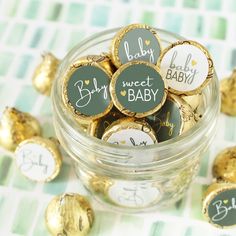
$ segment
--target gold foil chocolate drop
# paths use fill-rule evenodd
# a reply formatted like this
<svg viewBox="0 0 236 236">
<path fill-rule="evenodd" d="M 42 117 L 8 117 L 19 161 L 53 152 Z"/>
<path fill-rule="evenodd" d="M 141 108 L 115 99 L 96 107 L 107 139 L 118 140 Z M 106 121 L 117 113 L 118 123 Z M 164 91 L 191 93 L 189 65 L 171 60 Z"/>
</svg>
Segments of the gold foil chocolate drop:
<svg viewBox="0 0 236 236">
<path fill-rule="evenodd" d="M 106 194 L 109 188 L 112 184 L 112 180 L 107 177 L 103 176 L 101 176 L 95 175 L 91 177 L 89 181 L 89 185 L 90 187 L 95 193 Z"/>
<path fill-rule="evenodd" d="M 131 146 L 144 146 L 154 144 L 158 142 L 154 131 L 150 125 L 144 120 L 131 117 L 126 117 L 117 120 L 107 127 L 102 137 L 102 140 L 113 144 Z"/>
<path fill-rule="evenodd" d="M 60 60 L 56 58 L 53 54 L 49 53 L 46 53 L 42 55 L 42 61 L 36 68 L 33 75 L 32 80 L 33 85 L 38 92 L 45 95 L 49 96 L 50 94 L 52 85 L 55 78 L 56 74 L 60 61 Z"/>
<path fill-rule="evenodd" d="M 28 113 L 22 112 L 14 108 L 9 108 L 7 107 L 3 113 L 2 118 L 0 124 L 0 145 L 9 150 L 15 150 L 18 144 L 25 140 L 34 136 L 38 136 L 41 134 L 41 130 L 40 125 L 36 118 L 35 118 Z"/>
<path fill-rule="evenodd" d="M 73 193 L 64 194 L 59 196 L 54 197 L 49 204 L 46 210 L 45 215 L 45 221 L 48 229 L 51 234 L 57 236 L 57 235 L 76 236 L 83 236 L 87 235 L 93 224 L 94 220 L 94 213 L 90 205 L 90 204 L 86 198 L 78 194 Z"/>
<path fill-rule="evenodd" d="M 165 103 L 168 91 L 168 87 L 166 82 L 163 78 L 160 72 L 158 67 L 150 63 L 142 61 L 132 61 L 123 65 L 113 74 L 112 79 L 110 85 L 110 92 L 112 100 L 116 108 L 121 112 L 126 115 L 131 117 L 142 118 L 152 114 L 161 109 L 164 104 Z M 149 83 L 154 79 L 151 77 L 155 77 L 155 83 Z M 147 99 L 147 94 L 149 94 Z M 142 73 L 138 72 L 142 71 Z"/>
<path fill-rule="evenodd" d="M 198 109 L 203 103 L 203 94 L 201 93 L 198 94 L 190 96 L 181 96 L 191 107 L 194 112 L 196 113 Z"/>
<path fill-rule="evenodd" d="M 170 93 L 168 93 L 167 99 L 162 108 L 158 111 L 150 116 L 146 117 L 146 119 L 152 127 L 156 134 L 158 141 L 161 142 L 171 139 L 180 135 L 187 131 L 194 126 L 196 122 L 194 113 L 192 109 L 189 104 L 187 104 L 185 100 L 178 96 Z"/>
<path fill-rule="evenodd" d="M 77 59 L 73 62 L 65 73 L 63 80 L 62 88 L 63 92 L 62 96 L 63 102 L 67 110 L 73 117 L 76 121 L 87 129 L 90 122 L 104 116 L 109 113 L 113 106 L 113 103 L 108 92 L 110 82 L 112 75 L 112 69 L 108 69 L 108 61 L 110 60 L 107 55 L 89 55 Z M 78 91 L 82 91 L 83 88 L 83 93 Z"/>
<path fill-rule="evenodd" d="M 88 60 L 86 61 L 92 61 L 98 63 L 107 71 L 109 71 L 112 75 L 116 70 L 116 68 L 113 64 L 111 60 L 111 58 L 110 54 L 103 52 L 105 53 L 103 53 L 99 55 L 89 55 L 86 57 L 84 57 Z"/>
<path fill-rule="evenodd" d="M 118 68 L 128 62 L 133 61 L 144 61 L 149 62 L 153 64 L 156 64 L 162 50 L 160 38 L 156 30 L 147 25 L 143 24 L 132 24 L 127 26 L 120 29 L 114 37 L 111 44 L 111 58 L 114 65 Z"/>
<path fill-rule="evenodd" d="M 175 42 L 163 50 L 159 58 L 157 65 L 159 67 L 163 77 L 166 79 L 169 87 L 169 91 L 175 94 L 180 95 L 194 95 L 200 93 L 210 82 L 214 76 L 214 67 L 212 58 L 207 49 L 202 45 L 195 41 L 189 40 Z M 188 69 L 187 74 L 182 65 L 185 60 L 188 65 Z"/>
<path fill-rule="evenodd" d="M 111 125 L 112 123 L 121 118 L 125 116 L 113 107 L 113 109 L 105 116 L 99 119 L 92 121 L 89 126 L 87 132 L 92 136 L 94 136 L 98 138 L 102 138 L 102 136 L 107 127 Z"/>
<path fill-rule="evenodd" d="M 62 156 L 59 147 L 59 141 L 53 138 L 48 139 L 40 137 L 34 137 L 24 141 L 20 143 L 15 152 L 15 157 L 17 166 L 23 175 L 29 179 L 34 181 L 41 182 L 48 182 L 54 179 L 59 173 L 61 168 L 62 162 Z"/>
<path fill-rule="evenodd" d="M 213 165 L 213 174 L 215 178 L 219 181 L 229 182 L 234 183 L 236 183 L 236 147 L 231 147 L 225 149 L 217 155 Z"/>
<path fill-rule="evenodd" d="M 214 183 L 209 186 L 204 195 L 203 200 L 202 212 L 205 217 L 208 221 L 208 222 L 216 227 L 221 228 L 230 228 L 236 225 L 235 203 L 236 185 L 236 184 L 226 183 Z"/>
<path fill-rule="evenodd" d="M 231 75 L 228 77 L 220 81 L 221 102 L 221 112 L 228 114 L 226 115 L 236 116 L 236 69 L 234 69 Z"/>
</svg>

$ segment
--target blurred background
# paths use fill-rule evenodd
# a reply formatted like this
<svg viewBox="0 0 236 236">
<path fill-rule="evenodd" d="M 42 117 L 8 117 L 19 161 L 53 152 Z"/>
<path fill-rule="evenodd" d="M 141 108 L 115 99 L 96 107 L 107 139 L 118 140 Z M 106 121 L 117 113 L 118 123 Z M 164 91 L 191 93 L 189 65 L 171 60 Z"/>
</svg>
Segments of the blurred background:
<svg viewBox="0 0 236 236">
<path fill-rule="evenodd" d="M 49 136 L 54 132 L 50 121 L 44 121 L 44 117 L 51 117 L 50 98 L 38 94 L 33 87 L 31 81 L 33 72 L 36 66 L 41 60 L 41 54 L 46 51 L 50 51 L 61 59 L 65 56 L 67 52 L 81 40 L 88 36 L 100 31 L 133 23 L 144 23 L 157 28 L 162 28 L 181 35 L 189 39 L 197 40 L 208 48 L 212 55 L 215 63 L 215 68 L 220 78 L 227 76 L 236 65 L 236 0 L 230 0 L 49 0 L 0 0 L 0 116 L 5 106 L 14 106 L 21 110 L 41 117 L 45 136 Z M 223 146 L 230 145 L 236 141 L 236 127 L 235 118 L 229 117 L 224 117 L 220 126 L 222 130 L 218 136 L 219 142 L 215 141 L 214 148 L 207 153 L 198 176 L 187 196 L 172 208 L 158 213 L 142 216 L 135 215 L 131 216 L 116 213 L 105 210 L 100 206 L 96 206 L 96 223 L 91 235 L 112 236 L 144 235 L 155 236 L 198 236 L 202 234 L 209 236 L 223 235 L 227 236 L 236 234 L 225 233 L 210 226 L 203 219 L 201 212 L 201 203 L 202 193 L 211 181 L 211 164 L 216 152 Z M 14 165 L 12 153 L 0 149 L 0 235 L 23 235 L 44 236 L 48 235 L 44 225 L 44 208 L 53 195 L 66 191 L 72 191 L 87 194 L 75 177 L 69 162 L 65 161 L 62 172 L 54 182 L 42 185 L 33 184 L 18 173 Z"/>
</svg>

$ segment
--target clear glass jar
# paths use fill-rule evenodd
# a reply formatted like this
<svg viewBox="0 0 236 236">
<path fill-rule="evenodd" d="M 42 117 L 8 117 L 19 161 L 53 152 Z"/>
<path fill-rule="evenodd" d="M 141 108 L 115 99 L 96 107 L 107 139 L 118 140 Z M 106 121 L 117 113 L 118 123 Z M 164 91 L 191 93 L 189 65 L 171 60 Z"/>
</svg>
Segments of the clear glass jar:
<svg viewBox="0 0 236 236">
<path fill-rule="evenodd" d="M 214 138 L 219 110 L 219 84 L 216 76 L 203 92 L 203 102 L 200 107 L 204 111 L 202 117 L 193 128 L 180 136 L 164 142 L 144 147 L 138 147 L 116 146 L 105 142 L 87 134 L 66 109 L 62 100 L 62 83 L 65 71 L 79 57 L 91 54 L 98 54 L 101 52 L 108 52 L 113 37 L 119 29 L 113 29 L 95 35 L 79 43 L 76 47 L 72 49 L 62 61 L 53 87 L 52 94 L 54 124 L 57 136 L 62 146 L 74 161 L 76 171 L 78 176 L 84 185 L 98 201 L 105 203 L 117 210 L 122 210 L 130 212 L 147 211 L 172 204 L 182 198 L 198 171 L 200 162 L 210 143 Z M 162 40 L 163 48 L 173 42 L 184 38 L 170 33 L 165 31 L 156 29 Z M 144 157 L 148 161 L 137 164 L 129 162 L 125 164 L 125 160 L 139 157 Z M 149 161 L 155 157 L 155 161 Z"/>
</svg>

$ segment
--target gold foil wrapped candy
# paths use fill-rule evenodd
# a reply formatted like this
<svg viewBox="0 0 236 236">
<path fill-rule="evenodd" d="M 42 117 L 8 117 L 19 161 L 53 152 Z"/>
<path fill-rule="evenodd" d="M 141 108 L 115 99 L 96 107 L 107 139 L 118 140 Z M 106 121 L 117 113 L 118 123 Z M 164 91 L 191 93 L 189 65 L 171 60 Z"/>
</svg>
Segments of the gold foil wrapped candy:
<svg viewBox="0 0 236 236">
<path fill-rule="evenodd" d="M 158 67 L 150 63 L 143 61 L 132 61 L 123 65 L 113 74 L 109 89 L 111 97 L 115 107 L 121 112 L 127 116 L 139 118 L 143 118 L 156 112 L 161 109 L 166 99 L 168 91 L 167 83 L 163 78 Z"/>
<path fill-rule="evenodd" d="M 236 209 L 235 203 L 236 189 L 236 184 L 232 183 L 215 183 L 211 185 L 210 185 L 206 191 L 203 201 L 203 207 L 202 211 L 205 217 L 208 221 L 210 223 L 216 227 L 221 228 L 229 228 L 234 226 L 235 228 L 236 224 L 236 213 L 235 209 Z"/>
<path fill-rule="evenodd" d="M 25 140 L 34 136 L 38 136 L 41 134 L 41 130 L 40 125 L 36 118 L 35 118 L 28 113 L 22 112 L 14 108 L 9 108 L 7 107 L 3 113 L 2 118 L 0 124 L 0 145 L 9 150 L 15 150 L 18 144 Z"/>
<path fill-rule="evenodd" d="M 99 55 L 89 55 L 83 59 L 86 61 L 91 61 L 95 63 L 99 63 L 105 70 L 110 72 L 112 74 L 116 71 L 116 67 L 113 64 L 110 57 L 111 57 L 110 54 L 104 52 Z"/>
<path fill-rule="evenodd" d="M 210 82 L 214 76 L 214 66 L 212 61 L 211 56 L 206 48 L 202 45 L 195 41 L 189 40 L 182 41 L 178 41 L 173 43 L 163 50 L 158 60 L 157 66 L 159 67 L 162 74 L 163 78 L 167 80 L 168 87 L 169 91 L 177 95 L 192 95 L 200 93 Z"/>
<path fill-rule="evenodd" d="M 16 149 L 15 154 L 16 164 L 19 169 L 24 176 L 31 180 L 39 182 L 48 182 L 54 179 L 59 173 L 61 168 L 62 162 L 62 156 L 60 150 L 58 146 L 58 141 L 53 139 L 54 138 L 48 139 L 40 137 L 34 137 L 24 141 L 20 143 Z"/>
<path fill-rule="evenodd" d="M 45 215 L 45 219 L 46 225 L 51 235 L 56 236 L 83 236 L 87 235 L 93 224 L 94 220 L 94 213 L 91 207 L 89 202 L 82 196 L 78 194 L 72 193 L 68 193 L 58 196 L 54 197 L 49 204 L 46 210 Z"/>
<path fill-rule="evenodd" d="M 107 127 L 111 125 L 112 123 L 121 118 L 125 116 L 117 110 L 118 109 L 113 108 L 107 115 L 102 117 L 102 118 L 92 121 L 88 128 L 88 132 L 89 134 L 98 138 L 102 138 L 102 136 Z"/>
<path fill-rule="evenodd" d="M 93 175 L 89 180 L 89 186 L 94 192 L 102 194 L 106 194 L 108 191 L 110 187 L 113 183 L 112 180 L 105 176 L 103 176 Z"/>
<path fill-rule="evenodd" d="M 119 30 L 114 37 L 111 44 L 111 57 L 114 64 L 117 68 L 131 61 L 144 61 L 149 62 L 153 64 L 156 64 L 162 50 L 160 38 L 157 33 L 156 30 L 147 25 L 143 24 L 131 24 Z"/>
<path fill-rule="evenodd" d="M 103 140 L 110 143 L 118 145 L 135 146 L 144 146 L 154 144 L 158 142 L 156 137 L 155 132 L 152 128 L 145 120 L 139 119 L 132 117 L 124 117 L 126 118 L 121 118 L 112 123 L 110 126 L 108 126 L 102 136 L 102 140 Z"/>
<path fill-rule="evenodd" d="M 194 112 L 197 112 L 198 108 L 200 107 L 203 102 L 203 97 L 202 93 L 200 93 L 195 95 L 189 96 L 180 96 L 190 105 Z"/>
<path fill-rule="evenodd" d="M 204 112 L 203 109 L 203 105 L 204 103 L 203 94 L 201 93 L 198 94 L 189 96 L 181 96 L 181 98 L 187 102 L 191 107 L 194 113 L 195 119 L 197 121 L 199 121 L 201 118 Z"/>
<path fill-rule="evenodd" d="M 180 135 L 192 128 L 196 124 L 194 112 L 191 107 L 180 97 L 169 92 L 166 101 L 159 111 L 147 117 L 146 118 L 149 123 L 155 132 L 157 138 L 159 142 L 162 142 L 171 139 Z"/>
<path fill-rule="evenodd" d="M 225 113 L 232 116 L 236 116 L 236 69 L 234 69 L 231 75 L 228 77 L 220 81 L 221 102 L 221 112 Z"/>
<path fill-rule="evenodd" d="M 55 57 L 52 53 L 46 53 L 42 55 L 42 61 L 36 68 L 33 75 L 32 79 L 33 85 L 38 92 L 45 95 L 49 96 L 51 91 L 52 84 L 55 78 L 58 66 L 60 62 L 60 60 Z"/>
<path fill-rule="evenodd" d="M 231 147 L 225 149 L 217 155 L 213 165 L 213 174 L 217 179 L 219 181 L 231 182 L 236 183 L 236 147 Z"/>
<path fill-rule="evenodd" d="M 108 65 L 111 61 L 107 55 L 88 55 L 88 56 L 76 59 L 71 65 L 65 73 L 63 80 L 62 89 L 63 93 L 62 96 L 63 102 L 67 110 L 79 124 L 85 123 L 86 127 L 90 121 L 100 118 L 109 113 L 113 106 L 112 100 L 111 100 L 109 92 L 109 86 L 112 75 L 112 68 Z"/>
<path fill-rule="evenodd" d="M 216 181 L 208 187 L 204 196 L 203 201 L 203 213 L 209 222 L 210 223 L 217 227 L 224 228 L 228 228 L 236 225 L 236 164 L 236 147 L 231 147 L 223 150 L 217 155 L 213 165 L 213 175 Z"/>
</svg>

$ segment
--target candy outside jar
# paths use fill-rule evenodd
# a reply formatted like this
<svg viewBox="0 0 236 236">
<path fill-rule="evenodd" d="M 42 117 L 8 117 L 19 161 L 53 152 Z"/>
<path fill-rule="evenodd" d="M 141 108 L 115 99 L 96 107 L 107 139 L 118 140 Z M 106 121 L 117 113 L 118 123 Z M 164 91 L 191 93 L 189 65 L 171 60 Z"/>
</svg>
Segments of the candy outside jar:
<svg viewBox="0 0 236 236">
<path fill-rule="evenodd" d="M 62 61 L 52 91 L 53 112 L 54 118 L 54 124 L 58 139 L 66 151 L 73 159 L 77 175 L 85 186 L 97 200 L 115 209 L 130 212 L 150 211 L 165 206 L 169 206 L 182 198 L 198 171 L 201 159 L 214 138 L 219 110 L 219 84 L 215 75 L 207 87 L 202 92 L 202 101 L 201 106 L 204 112 L 201 119 L 189 130 L 179 136 L 163 142 L 141 147 L 125 146 L 112 145 L 88 134 L 83 129 L 68 111 L 63 103 L 62 94 L 62 83 L 66 72 L 72 63 L 79 58 L 87 55 L 98 54 L 101 52 L 108 52 L 113 38 L 119 29 L 113 29 L 95 35 L 81 42 L 71 51 L 67 55 Z M 161 38 L 163 48 L 178 40 L 182 40 L 183 38 L 165 31 L 155 29 Z M 138 157 L 142 158 L 142 163 L 132 163 L 132 159 L 137 160 Z M 145 161 L 143 157 L 147 157 Z"/>
</svg>

